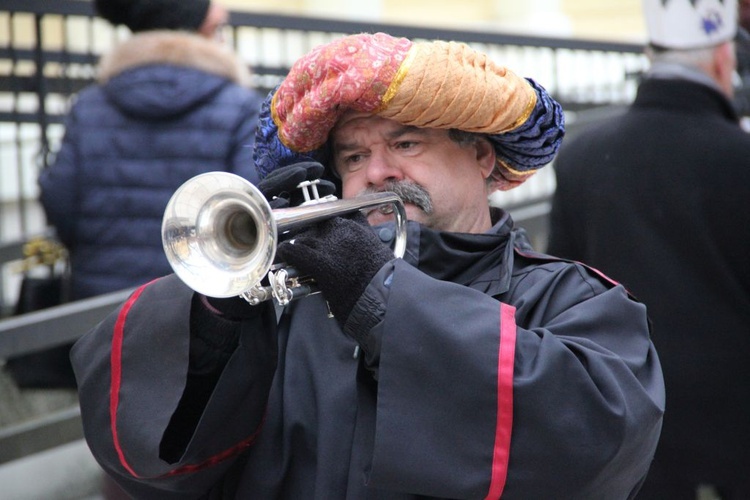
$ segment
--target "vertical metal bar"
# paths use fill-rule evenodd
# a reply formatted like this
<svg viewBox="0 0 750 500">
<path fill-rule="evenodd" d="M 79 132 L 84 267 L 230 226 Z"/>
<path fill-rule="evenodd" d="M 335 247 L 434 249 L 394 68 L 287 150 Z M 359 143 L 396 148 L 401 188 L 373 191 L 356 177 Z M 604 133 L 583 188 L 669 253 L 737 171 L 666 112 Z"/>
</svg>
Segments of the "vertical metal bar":
<svg viewBox="0 0 750 500">
<path fill-rule="evenodd" d="M 87 27 L 87 31 L 86 52 L 88 59 L 88 64 L 94 67 L 96 59 L 93 48 L 95 35 L 94 30 L 94 19 L 92 15 L 88 20 Z"/>
<path fill-rule="evenodd" d="M 15 12 L 10 12 L 8 18 L 8 47 L 10 58 L 10 69 L 9 76 L 11 84 L 12 117 L 14 129 L 14 137 L 9 141 L 15 141 L 16 165 L 21 165 L 20 120 L 18 108 L 19 104 L 18 59 L 15 42 Z M 0 213 L 0 237 L 4 236 L 6 223 L 8 218 L 5 214 Z M 4 313 L 6 308 L 5 286 L 0 286 L 0 301 Z M 4 266 L 2 269 L 2 281 L 0 284 L 5 285 L 7 278 Z M 0 211 L 8 206 L 5 199 L 1 200 Z M 2 190 L 2 176 L 0 176 L 0 193 Z"/>
<path fill-rule="evenodd" d="M 72 73 L 71 68 L 72 64 L 70 56 L 71 54 L 69 30 L 70 24 L 70 16 L 64 15 L 62 18 L 62 40 L 60 68 L 60 76 L 63 81 L 64 87 L 60 86 L 65 96 L 71 96 L 75 90 L 72 79 Z"/>
<path fill-rule="evenodd" d="M 47 94 L 46 81 L 44 77 L 45 63 L 45 56 L 43 42 L 42 20 L 45 14 L 35 14 L 34 18 L 35 20 L 36 41 L 34 53 L 35 67 L 35 83 L 38 101 L 38 106 L 37 113 L 40 130 L 40 156 L 43 168 L 47 166 L 47 160 L 49 149 L 49 143 L 47 134 L 48 128 L 48 117 L 46 107 L 46 100 Z"/>
<path fill-rule="evenodd" d="M 556 98 L 560 98 L 560 92 L 561 84 L 559 72 L 560 65 L 558 59 L 559 53 L 559 49 L 555 48 L 551 48 L 552 53 L 551 62 L 552 67 L 551 71 L 552 77 L 552 84 L 554 87 L 554 92 L 552 93 Z"/>
<path fill-rule="evenodd" d="M 8 37 L 10 60 L 11 66 L 9 74 L 11 85 L 11 96 L 12 106 L 11 110 L 14 129 L 13 138 L 9 142 L 15 141 L 16 165 L 20 164 L 19 147 L 19 134 L 20 136 L 18 105 L 19 98 L 17 69 L 18 59 L 14 42 L 15 36 L 14 22 L 15 16 L 15 12 L 11 12 L 8 18 Z M 7 217 L 4 214 L 0 219 L 0 236 L 4 236 Z M 0 194 L 3 189 L 2 185 L 4 176 L 0 176 Z M 7 207 L 6 201 L 2 198 L 2 208 Z"/>
<path fill-rule="evenodd" d="M 23 90 L 20 82 L 21 76 L 17 73 L 18 69 L 17 64 L 17 56 L 15 44 L 15 27 L 11 25 L 11 41 L 13 56 L 14 75 L 13 80 L 16 85 L 14 92 L 14 102 L 15 136 L 16 167 L 17 177 L 17 199 L 10 203 L 18 210 L 17 214 L 20 234 L 26 234 L 28 225 L 22 193 L 23 185 L 23 172 L 24 168 L 23 153 L 24 146 L 22 137 L 23 127 L 22 119 L 20 113 L 21 94 Z"/>
<path fill-rule="evenodd" d="M 11 104 L 11 113 L 13 122 L 16 126 L 15 137 L 18 133 L 17 126 L 18 122 L 17 117 L 16 67 L 17 63 L 17 56 L 13 42 L 14 36 L 14 21 L 15 13 L 9 11 L 7 32 L 8 34 L 8 49 L 10 61 L 9 80 L 10 84 Z M 5 218 L 3 213 L 3 209 L 5 205 L 4 200 L 0 199 L 0 239 L 4 234 L 4 228 Z M 2 193 L 4 175 L 0 175 L 0 193 Z M 9 147 L 11 146 L 13 139 L 9 137 Z"/>
<path fill-rule="evenodd" d="M 33 84 L 37 99 L 37 116 L 39 135 L 38 150 L 35 157 L 37 169 L 46 168 L 49 154 L 48 129 L 48 117 L 46 107 L 46 100 L 47 92 L 44 74 L 45 66 L 45 58 L 43 40 L 42 21 L 44 14 L 34 14 L 34 20 L 35 42 L 33 55 L 35 64 Z M 24 238 L 28 236 L 30 231 L 29 227 L 30 205 L 26 195 L 28 191 L 24 181 L 27 176 L 23 165 L 19 165 L 18 180 L 18 201 L 21 230 L 21 236 Z"/>
</svg>

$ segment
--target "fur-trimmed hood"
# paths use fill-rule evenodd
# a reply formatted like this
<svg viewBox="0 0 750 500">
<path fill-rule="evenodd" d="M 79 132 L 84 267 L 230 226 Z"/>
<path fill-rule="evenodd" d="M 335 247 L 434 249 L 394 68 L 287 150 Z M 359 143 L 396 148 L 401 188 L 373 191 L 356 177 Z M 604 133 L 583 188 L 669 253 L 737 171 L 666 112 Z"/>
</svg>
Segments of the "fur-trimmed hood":
<svg viewBox="0 0 750 500">
<path fill-rule="evenodd" d="M 237 56 L 226 47 L 199 35 L 183 32 L 158 30 L 136 34 L 102 57 L 98 70 L 98 82 L 104 84 L 117 75 L 129 69 L 141 66 L 156 64 L 165 64 L 192 68 L 220 76 L 240 85 L 250 86 L 250 72 Z"/>
<path fill-rule="evenodd" d="M 178 32 L 153 31 L 135 35 L 101 60 L 99 71 L 99 82 L 109 102 L 118 108 L 125 115 L 151 121 L 175 118 L 195 109 L 218 96 L 223 89 L 231 85 L 249 86 L 249 72 L 235 55 L 221 45 L 193 34 Z"/>
</svg>

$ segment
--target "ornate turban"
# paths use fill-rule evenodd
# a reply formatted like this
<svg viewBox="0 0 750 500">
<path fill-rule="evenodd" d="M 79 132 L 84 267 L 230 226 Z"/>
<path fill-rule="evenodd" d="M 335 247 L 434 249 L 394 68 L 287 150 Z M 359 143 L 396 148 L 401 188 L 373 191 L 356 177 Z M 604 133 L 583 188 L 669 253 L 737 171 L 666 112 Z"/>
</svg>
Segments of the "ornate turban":
<svg viewBox="0 0 750 500">
<path fill-rule="evenodd" d="M 308 159 L 322 161 L 329 134 L 343 113 L 349 110 L 373 114 L 408 125 L 429 128 L 456 129 L 485 135 L 494 145 L 498 162 L 493 177 L 498 189 L 508 189 L 519 184 L 553 159 L 564 134 L 564 121 L 561 107 L 534 81 L 520 77 L 505 67 L 496 64 L 486 55 L 462 43 L 437 41 L 415 42 L 381 33 L 346 36 L 316 48 L 296 62 L 285 79 L 268 97 L 262 107 L 255 148 L 255 163 L 261 178 L 281 166 Z"/>
</svg>

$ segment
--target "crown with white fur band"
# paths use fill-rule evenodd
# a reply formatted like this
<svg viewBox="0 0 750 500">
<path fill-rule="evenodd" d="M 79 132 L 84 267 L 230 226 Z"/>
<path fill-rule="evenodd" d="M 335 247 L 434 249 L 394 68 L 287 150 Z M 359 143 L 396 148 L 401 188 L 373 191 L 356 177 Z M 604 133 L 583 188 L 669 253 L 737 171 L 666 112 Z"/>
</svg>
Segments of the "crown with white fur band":
<svg viewBox="0 0 750 500">
<path fill-rule="evenodd" d="M 737 31 L 737 24 L 738 12 L 737 0 L 643 0 L 643 10 L 648 35 L 649 43 L 660 48 L 671 49 L 696 49 L 714 46 L 734 38 Z"/>
</svg>

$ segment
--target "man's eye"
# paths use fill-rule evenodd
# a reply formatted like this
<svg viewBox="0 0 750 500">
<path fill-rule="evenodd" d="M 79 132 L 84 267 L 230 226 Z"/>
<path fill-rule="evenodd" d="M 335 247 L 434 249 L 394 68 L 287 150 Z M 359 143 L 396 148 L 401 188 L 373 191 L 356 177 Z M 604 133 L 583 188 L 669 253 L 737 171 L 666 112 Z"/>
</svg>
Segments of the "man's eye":
<svg viewBox="0 0 750 500">
<path fill-rule="evenodd" d="M 401 141 L 396 144 L 396 148 L 399 149 L 409 149 L 413 147 L 417 144 L 415 141 Z"/>
<path fill-rule="evenodd" d="M 343 167 L 346 171 L 351 172 L 355 171 L 361 168 L 361 166 L 365 164 L 365 156 L 361 154 L 351 154 L 343 158 Z"/>
</svg>

